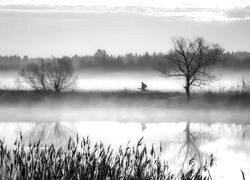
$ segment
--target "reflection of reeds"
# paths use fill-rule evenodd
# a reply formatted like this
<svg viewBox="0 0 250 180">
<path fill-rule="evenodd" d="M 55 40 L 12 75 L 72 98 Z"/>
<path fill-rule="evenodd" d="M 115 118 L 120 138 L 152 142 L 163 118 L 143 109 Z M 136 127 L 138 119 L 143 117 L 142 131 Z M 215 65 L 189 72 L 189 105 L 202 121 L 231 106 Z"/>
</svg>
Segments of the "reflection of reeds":
<svg viewBox="0 0 250 180">
<path fill-rule="evenodd" d="M 106 147 L 101 143 L 91 144 L 89 138 L 83 138 L 80 141 L 78 135 L 75 141 L 73 139 L 69 139 L 67 149 L 56 149 L 53 144 L 48 146 L 40 147 L 40 141 L 36 142 L 25 147 L 23 142 L 22 135 L 20 135 L 20 139 L 16 141 L 13 149 L 9 149 L 1 139 L 0 142 L 0 179 L 64 179 L 103 180 L 109 179 L 114 180 L 120 179 L 139 180 L 153 179 L 162 180 L 171 180 L 175 179 L 188 180 L 203 180 L 204 178 L 211 179 L 209 176 L 204 177 L 202 172 L 207 172 L 207 166 L 196 169 L 194 159 L 189 162 L 190 168 L 180 176 L 180 178 L 175 177 L 171 172 L 166 162 L 161 161 L 159 157 L 156 154 L 153 146 L 149 149 L 142 143 L 142 139 L 134 146 L 127 146 L 123 148 L 120 146 L 116 153 L 110 146 Z"/>
</svg>

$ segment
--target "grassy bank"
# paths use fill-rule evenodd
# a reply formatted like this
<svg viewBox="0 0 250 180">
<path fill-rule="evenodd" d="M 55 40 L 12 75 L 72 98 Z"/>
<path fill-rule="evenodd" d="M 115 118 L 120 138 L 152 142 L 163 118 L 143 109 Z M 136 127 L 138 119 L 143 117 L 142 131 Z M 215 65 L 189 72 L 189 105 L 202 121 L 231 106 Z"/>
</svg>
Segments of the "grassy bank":
<svg viewBox="0 0 250 180">
<path fill-rule="evenodd" d="M 45 101 L 48 103 L 63 102 L 67 104 L 74 103 L 79 104 L 87 104 L 93 102 L 104 103 L 110 100 L 116 103 L 120 104 L 133 103 L 131 104 L 141 103 L 146 106 L 159 103 L 159 105 L 164 106 L 192 107 L 197 105 L 205 107 L 211 105 L 228 106 L 226 107 L 235 106 L 240 106 L 245 107 L 250 106 L 250 93 L 245 93 L 236 91 L 218 92 L 208 92 L 194 93 L 191 98 L 190 102 L 187 102 L 185 94 L 180 92 L 171 92 L 149 91 L 144 92 L 136 91 L 125 91 L 127 90 L 119 91 L 72 91 L 64 92 L 57 94 L 53 92 L 47 91 L 38 92 L 34 91 L 14 90 L 0 90 L 0 104 L 16 104 L 20 103 L 25 104 L 38 104 Z"/>
<path fill-rule="evenodd" d="M 249 124 L 250 95 L 246 93 L 238 94 L 228 92 L 226 93 L 200 93 L 194 94 L 188 103 L 185 94 L 176 92 L 145 92 L 125 91 L 103 92 L 92 91 L 84 92 L 78 92 L 74 91 L 57 94 L 49 92 L 17 91 L 0 91 L 0 106 L 1 122 L 34 122 L 57 121 L 65 121 L 69 122 L 80 121 L 108 121 L 131 122 L 140 122 L 144 123 L 159 122 L 183 122 L 214 123 L 221 122 L 219 123 Z"/>
</svg>

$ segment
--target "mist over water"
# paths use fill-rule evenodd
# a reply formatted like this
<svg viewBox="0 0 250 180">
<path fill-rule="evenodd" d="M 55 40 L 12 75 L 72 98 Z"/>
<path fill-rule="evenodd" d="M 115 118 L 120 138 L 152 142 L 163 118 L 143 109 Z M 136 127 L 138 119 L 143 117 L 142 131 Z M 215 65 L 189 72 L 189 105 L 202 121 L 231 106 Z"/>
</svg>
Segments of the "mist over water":
<svg viewBox="0 0 250 180">
<path fill-rule="evenodd" d="M 152 70 L 141 70 L 135 71 L 133 70 L 129 71 L 123 70 L 119 71 L 109 70 L 104 70 L 87 69 L 80 71 L 76 72 L 77 82 L 74 88 L 75 90 L 84 91 L 106 91 L 133 90 L 137 91 L 142 81 L 148 85 L 148 90 L 159 91 L 183 91 L 183 79 L 179 78 L 166 78 L 162 76 L 159 72 Z M 216 75 L 216 80 L 208 84 L 209 86 L 200 87 L 194 88 L 195 91 L 199 91 L 210 90 L 214 91 L 227 90 L 234 88 L 241 84 L 243 78 L 246 79 L 250 79 L 250 75 L 249 71 L 245 70 L 239 71 L 234 71 L 219 69 L 215 69 L 217 70 L 213 70 L 213 74 Z M 0 72 L 0 88 L 21 89 L 29 89 L 29 86 L 23 84 L 18 72 L 13 71 L 9 72 Z"/>
<path fill-rule="evenodd" d="M 49 97 L 33 104 L 20 102 L 0 105 L 0 138 L 4 138 L 7 145 L 12 146 L 21 131 L 26 143 L 34 141 L 41 140 L 42 144 L 48 143 L 49 144 L 53 143 L 58 146 L 66 146 L 68 137 L 85 136 L 89 136 L 93 143 L 100 141 L 107 145 L 117 148 L 121 145 L 125 146 L 129 141 L 133 146 L 142 136 L 147 146 L 151 146 L 154 143 L 157 148 L 163 147 L 163 152 L 159 154 L 161 158 L 168 161 L 176 171 L 180 168 L 184 159 L 185 151 L 182 147 L 185 142 L 185 135 L 187 122 L 191 122 L 190 127 L 190 132 L 199 151 L 203 160 L 210 155 L 214 154 L 216 163 L 212 171 L 215 179 L 221 179 L 230 180 L 241 179 L 240 169 L 244 170 L 246 177 L 250 177 L 250 171 L 249 167 L 250 157 L 250 127 L 249 123 L 250 115 L 249 107 L 240 107 L 235 104 L 230 104 L 223 106 L 219 104 L 199 105 L 199 103 L 189 107 L 180 106 L 177 104 L 168 105 L 170 99 L 131 99 L 112 97 L 106 98 L 102 97 L 88 98 L 75 101 L 67 98 L 63 101 L 53 102 Z M 154 91 L 183 91 L 182 81 L 178 79 L 165 79 L 158 73 L 154 71 L 105 71 L 85 70 L 81 72 L 77 72 L 78 79 L 75 90 L 82 91 L 109 91 L 132 90 L 137 91 L 142 81 L 148 85 L 148 89 Z M 240 85 L 243 78 L 248 79 L 250 73 L 246 71 L 228 72 L 217 70 L 215 72 L 218 78 L 218 80 L 203 88 L 197 88 L 193 91 L 213 90 L 212 91 L 230 90 Z M 22 86 L 18 78 L 18 72 L 2 72 L 0 78 L 1 88 L 20 89 L 28 89 L 27 85 Z M 190 152 L 189 157 L 196 153 Z"/>
<path fill-rule="evenodd" d="M 89 136 L 93 143 L 101 141 L 107 146 L 110 144 L 116 149 L 121 145 L 126 146 L 129 141 L 131 145 L 135 145 L 140 138 L 144 137 L 144 143 L 149 147 L 154 144 L 162 160 L 167 160 L 175 172 L 178 172 L 184 159 L 186 149 L 181 147 L 185 144 L 186 139 L 185 135 L 187 122 L 190 121 L 190 132 L 199 151 L 203 160 L 213 154 L 215 158 L 215 165 L 211 171 L 215 179 L 235 180 L 241 178 L 240 169 L 244 170 L 247 177 L 250 175 L 249 167 L 250 155 L 250 126 L 249 122 L 250 114 L 249 109 L 245 108 L 230 107 L 210 106 L 201 107 L 197 106 L 187 108 L 175 106 L 171 107 L 166 106 L 167 100 L 148 101 L 146 100 L 124 100 L 112 98 L 106 99 L 95 99 L 81 102 L 68 101 L 54 102 L 48 99 L 36 104 L 31 105 L 20 102 L 17 104 L 1 105 L 0 110 L 1 117 L 0 126 L 0 138 L 4 138 L 7 145 L 11 146 L 21 131 L 26 143 L 33 142 L 41 139 L 41 145 L 53 143 L 57 147 L 61 146 L 66 147 L 69 138 L 74 137 L 78 134 L 81 138 Z M 191 151 L 188 157 L 190 158 L 197 152 Z M 159 151 L 160 145 L 164 151 Z"/>
</svg>

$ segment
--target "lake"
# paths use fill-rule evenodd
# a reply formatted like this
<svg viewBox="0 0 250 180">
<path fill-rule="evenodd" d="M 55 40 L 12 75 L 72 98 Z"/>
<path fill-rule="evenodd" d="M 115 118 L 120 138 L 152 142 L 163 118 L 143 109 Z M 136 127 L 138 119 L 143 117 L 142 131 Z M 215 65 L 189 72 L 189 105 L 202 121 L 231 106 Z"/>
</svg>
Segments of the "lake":
<svg viewBox="0 0 250 180">
<path fill-rule="evenodd" d="M 129 141 L 132 146 L 142 137 L 144 137 L 143 142 L 150 147 L 154 142 L 154 146 L 159 150 L 159 145 L 164 150 L 160 153 L 158 152 L 161 158 L 168 161 L 173 171 L 177 171 L 183 162 L 186 151 L 185 147 L 182 148 L 186 141 L 186 133 L 187 123 L 184 122 L 178 123 L 169 122 L 165 123 L 144 123 L 128 122 L 128 123 L 108 121 L 86 121 L 64 122 L 59 121 L 55 122 L 38 122 L 34 123 L 30 122 L 0 122 L 0 138 L 4 137 L 7 144 L 11 146 L 14 142 L 15 138 L 19 136 L 19 132 L 22 131 L 24 138 L 27 142 L 40 139 L 42 140 L 42 144 L 47 143 L 54 143 L 61 146 L 67 143 L 66 139 L 71 136 L 75 137 L 77 131 L 80 136 L 89 136 L 92 142 L 92 143 L 101 141 L 106 145 L 111 144 L 113 148 L 117 148 L 121 145 L 125 146 Z M 215 158 L 215 164 L 211 171 L 212 174 L 215 179 L 221 179 L 230 180 L 241 179 L 240 168 L 244 171 L 248 178 L 250 174 L 249 164 L 250 160 L 250 125 L 242 125 L 218 123 L 209 124 L 205 123 L 191 123 L 189 129 L 195 144 L 199 149 L 203 162 L 211 154 L 213 154 Z M 191 159 L 192 153 L 198 153 L 191 149 L 189 156 Z"/>
</svg>

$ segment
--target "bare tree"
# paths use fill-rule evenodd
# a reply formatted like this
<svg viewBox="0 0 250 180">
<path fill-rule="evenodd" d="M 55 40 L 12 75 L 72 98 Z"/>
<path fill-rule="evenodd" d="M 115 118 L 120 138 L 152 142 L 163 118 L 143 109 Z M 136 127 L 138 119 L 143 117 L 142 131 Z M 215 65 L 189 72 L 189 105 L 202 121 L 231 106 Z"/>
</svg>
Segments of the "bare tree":
<svg viewBox="0 0 250 180">
<path fill-rule="evenodd" d="M 25 82 L 31 86 L 31 88 L 37 91 L 42 90 L 47 90 L 48 88 L 48 83 L 46 77 L 46 68 L 45 61 L 42 59 L 41 59 L 36 62 L 33 62 L 26 65 L 24 67 L 20 72 L 21 78 L 22 76 L 25 81 Z"/>
<path fill-rule="evenodd" d="M 57 58 L 47 62 L 46 67 L 46 76 L 51 89 L 54 89 L 56 93 L 60 93 L 63 90 L 72 87 L 75 83 L 76 79 L 72 72 L 74 72 L 73 67 L 72 61 L 68 58 L 66 57 L 62 57 L 64 58 Z"/>
<path fill-rule="evenodd" d="M 191 40 L 183 38 L 173 39 L 173 47 L 170 51 L 166 56 L 164 61 L 160 61 L 157 65 L 157 70 L 164 74 L 167 77 L 185 77 L 185 86 L 184 86 L 187 98 L 188 100 L 190 97 L 190 88 L 193 86 L 198 86 L 205 85 L 209 81 L 214 79 L 213 75 L 207 71 L 208 67 L 213 64 L 217 61 L 218 57 L 223 51 L 219 45 L 206 43 L 203 38 L 196 38 L 195 40 Z"/>
<path fill-rule="evenodd" d="M 63 57 L 65 58 L 58 58 L 50 60 L 44 61 L 46 60 L 40 60 L 35 62 L 29 63 L 23 68 L 20 74 L 22 76 L 26 83 L 30 85 L 32 89 L 39 91 L 40 90 L 53 90 L 57 93 L 59 93 L 63 90 L 72 87 L 74 84 L 76 79 L 73 73 L 74 73 L 72 62 L 69 58 Z"/>
</svg>

